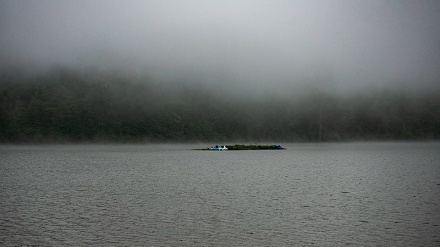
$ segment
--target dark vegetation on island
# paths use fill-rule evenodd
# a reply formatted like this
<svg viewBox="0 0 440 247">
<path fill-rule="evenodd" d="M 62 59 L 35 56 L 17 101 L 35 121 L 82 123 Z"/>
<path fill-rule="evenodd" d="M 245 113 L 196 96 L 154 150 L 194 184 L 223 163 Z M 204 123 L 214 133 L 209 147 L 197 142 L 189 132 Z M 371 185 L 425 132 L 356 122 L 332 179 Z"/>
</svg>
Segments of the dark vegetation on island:
<svg viewBox="0 0 440 247">
<path fill-rule="evenodd" d="M 233 145 L 227 145 L 225 146 L 229 149 L 227 150 L 281 150 L 285 149 L 283 148 L 279 145 L 250 145 L 237 144 Z"/>
<path fill-rule="evenodd" d="M 238 94 L 232 94 L 228 86 L 210 87 L 203 84 L 173 83 L 165 83 L 148 78 L 132 77 L 100 72 L 83 73 L 63 68 L 58 68 L 41 75 L 28 77 L 18 73 L 3 73 L 0 78 L 0 141 L 4 143 L 59 142 L 179 142 L 207 141 L 218 143 L 237 140 L 244 141 L 290 142 L 303 141 L 391 140 L 426 140 L 440 138 L 440 98 L 437 92 L 413 94 L 405 91 L 379 89 L 342 95 L 310 90 L 308 94 L 280 93 L 269 91 L 266 95 L 255 97 L 242 97 Z"/>
</svg>

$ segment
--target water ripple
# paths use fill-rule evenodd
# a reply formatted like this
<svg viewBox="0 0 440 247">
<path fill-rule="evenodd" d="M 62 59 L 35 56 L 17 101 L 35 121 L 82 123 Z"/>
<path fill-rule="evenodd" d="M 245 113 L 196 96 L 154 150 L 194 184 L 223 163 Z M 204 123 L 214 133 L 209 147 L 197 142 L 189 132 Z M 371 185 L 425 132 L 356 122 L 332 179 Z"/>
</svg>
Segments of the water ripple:
<svg viewBox="0 0 440 247">
<path fill-rule="evenodd" d="M 344 245 L 357 246 L 434 246 L 440 244 L 440 200 L 439 196 L 440 166 L 437 159 L 440 143 L 361 143 L 357 144 L 293 144 L 286 151 L 236 152 L 197 152 L 186 146 L 164 146 L 160 148 L 148 146 L 0 146 L 0 194 L 0 245 L 13 246 L 289 246 L 339 246 Z"/>
</svg>

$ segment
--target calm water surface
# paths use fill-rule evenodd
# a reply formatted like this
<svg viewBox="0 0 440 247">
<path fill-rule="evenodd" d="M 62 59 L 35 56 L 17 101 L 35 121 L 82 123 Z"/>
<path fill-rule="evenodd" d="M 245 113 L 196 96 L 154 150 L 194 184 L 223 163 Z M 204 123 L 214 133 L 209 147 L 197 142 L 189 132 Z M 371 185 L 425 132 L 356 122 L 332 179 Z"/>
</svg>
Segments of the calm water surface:
<svg viewBox="0 0 440 247">
<path fill-rule="evenodd" d="M 241 151 L 215 152 L 190 150 L 194 148 L 203 148 L 207 145 L 111 145 L 19 146 L 0 146 L 0 245 L 11 246 L 281 246 L 440 246 L 440 142 L 420 143 L 349 143 L 327 144 L 289 144 L 287 150 Z"/>
</svg>

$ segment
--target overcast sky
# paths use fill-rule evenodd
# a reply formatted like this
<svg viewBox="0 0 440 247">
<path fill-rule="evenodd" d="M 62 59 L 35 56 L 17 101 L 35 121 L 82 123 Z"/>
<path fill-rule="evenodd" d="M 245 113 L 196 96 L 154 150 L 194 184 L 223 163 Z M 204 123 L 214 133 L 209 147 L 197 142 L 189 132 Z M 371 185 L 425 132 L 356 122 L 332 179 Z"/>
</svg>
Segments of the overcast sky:
<svg viewBox="0 0 440 247">
<path fill-rule="evenodd" d="M 187 77 L 192 78 L 206 77 L 218 82 L 227 81 L 249 85 L 283 85 L 307 82 L 323 83 L 340 88 L 349 87 L 360 88 L 372 85 L 415 86 L 426 88 L 440 85 L 440 0 L 296 0 L 239 1 L 225 0 L 202 0 L 198 1 L 164 0 L 153 1 L 69 0 L 62 1 L 50 0 L 0 0 L 0 65 L 4 70 L 16 65 L 37 69 L 44 69 L 56 64 L 78 68 L 120 69 L 134 73 L 142 73 L 169 78 Z"/>
</svg>

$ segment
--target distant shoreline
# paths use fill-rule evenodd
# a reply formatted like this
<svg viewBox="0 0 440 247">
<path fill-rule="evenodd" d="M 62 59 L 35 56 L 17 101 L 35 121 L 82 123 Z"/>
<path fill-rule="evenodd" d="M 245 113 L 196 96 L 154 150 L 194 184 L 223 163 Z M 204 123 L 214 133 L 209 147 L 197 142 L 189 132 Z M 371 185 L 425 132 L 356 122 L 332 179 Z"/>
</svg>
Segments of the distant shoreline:
<svg viewBox="0 0 440 247">
<path fill-rule="evenodd" d="M 202 141 L 204 142 L 196 141 L 174 141 L 170 140 L 166 141 L 162 140 L 67 140 L 59 139 L 55 140 L 51 139 L 41 139 L 35 140 L 29 139 L 31 140 L 20 140 L 16 141 L 6 140 L 0 140 L 0 146 L 15 145 L 151 145 L 174 144 L 181 144 L 198 146 L 203 145 L 209 145 L 216 142 Z M 288 143 L 295 144 L 314 144 L 349 143 L 372 142 L 382 143 L 391 142 L 439 142 L 440 139 L 376 139 L 358 139 L 338 140 L 320 141 L 322 142 L 314 141 L 286 140 L 276 142 L 284 144 Z M 266 144 L 236 144 L 232 145 L 226 145 L 226 147 L 243 146 L 266 146 Z M 270 143 L 270 141 L 249 141 L 246 143 Z M 211 146 L 203 148 L 196 148 L 193 150 L 207 150 Z"/>
</svg>

